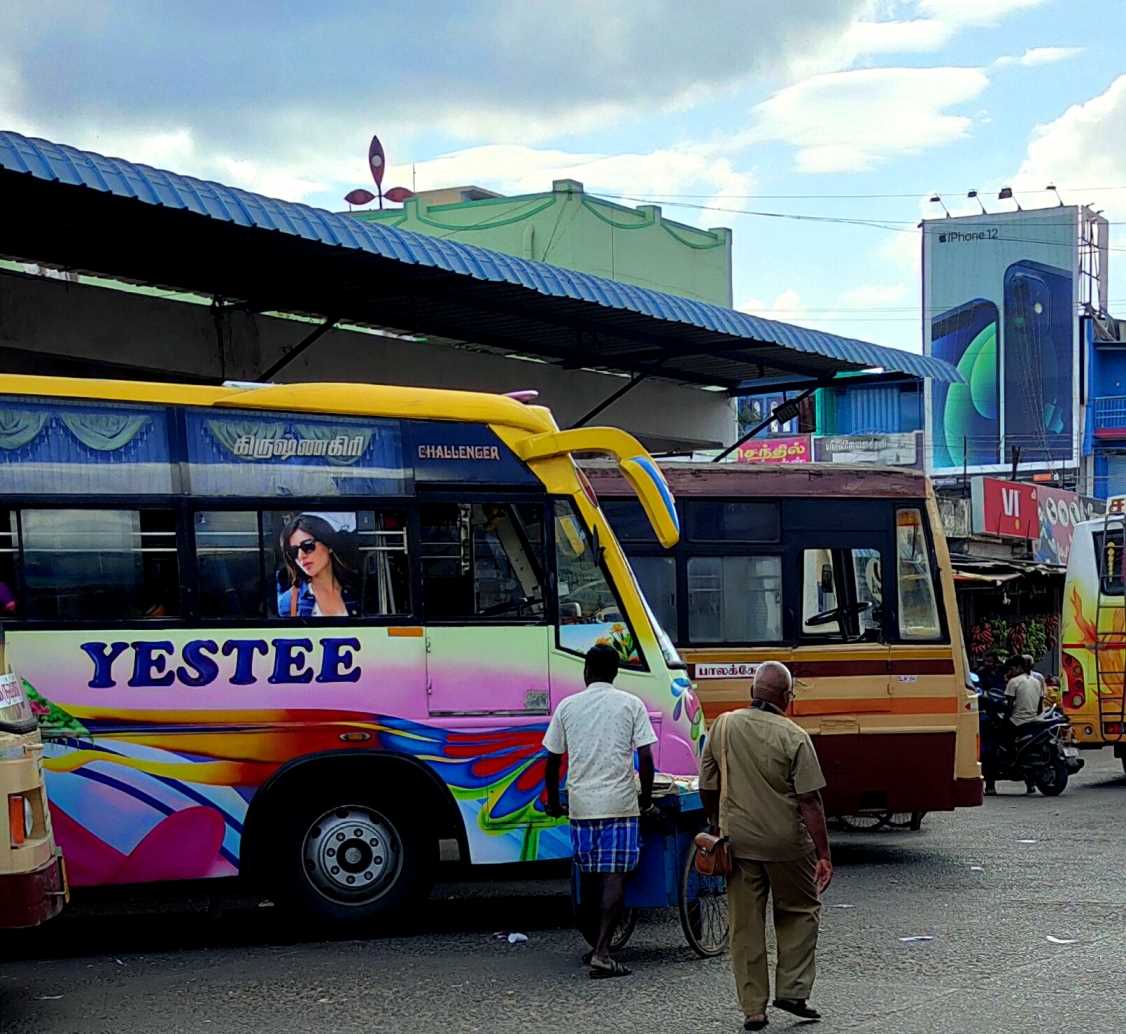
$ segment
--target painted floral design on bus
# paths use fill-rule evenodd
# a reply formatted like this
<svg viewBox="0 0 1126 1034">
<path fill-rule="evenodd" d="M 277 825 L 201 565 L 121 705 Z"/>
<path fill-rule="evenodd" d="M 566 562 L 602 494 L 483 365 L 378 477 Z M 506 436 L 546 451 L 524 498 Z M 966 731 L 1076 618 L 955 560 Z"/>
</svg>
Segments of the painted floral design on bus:
<svg viewBox="0 0 1126 1034">
<path fill-rule="evenodd" d="M 672 714 L 674 721 L 678 721 L 683 713 L 691 723 L 690 728 L 691 738 L 698 748 L 702 750 L 703 712 L 698 699 L 693 691 L 689 679 L 682 677 L 676 677 L 671 680 L 672 695 L 675 701 Z"/>
<path fill-rule="evenodd" d="M 462 807 L 467 832 L 489 860 L 527 861 L 568 856 L 569 843 L 562 823 L 545 815 L 541 798 L 546 757 L 541 745 L 547 722 L 515 727 L 457 731 L 392 717 L 340 712 L 274 716 L 218 712 L 210 717 L 215 726 L 244 730 L 149 734 L 138 738 L 175 744 L 178 749 L 160 749 L 115 733 L 100 735 L 99 725 L 119 729 L 131 716 L 84 724 L 37 693 L 36 698 L 48 707 L 54 727 L 49 737 L 45 765 L 57 835 L 76 886 L 231 875 L 237 872 L 241 835 L 253 793 L 288 758 L 337 747 L 341 730 L 374 732 L 379 749 L 414 756 L 434 769 Z M 171 713 L 164 718 L 171 727 L 190 725 L 191 715 Z M 484 844 L 485 838 L 501 838 L 505 845 Z M 234 748 L 240 752 L 238 760 L 222 756 Z"/>
<path fill-rule="evenodd" d="M 629 665 L 636 663 L 638 654 L 633 635 L 625 625 L 620 623 L 613 623 L 610 628 L 608 635 L 598 637 L 595 642 L 600 645 L 608 645 L 613 647 L 618 655 L 620 664 Z"/>
<path fill-rule="evenodd" d="M 545 815 L 541 798 L 546 757 L 541 745 L 548 718 L 481 714 L 478 718 L 431 715 L 436 699 L 427 692 L 427 671 L 457 682 L 448 699 L 485 712 L 499 701 L 522 700 L 530 685 L 544 684 L 546 628 L 513 629 L 508 654 L 482 662 L 469 635 L 448 645 L 436 667 L 421 637 L 392 636 L 383 628 L 289 632 L 230 629 L 222 642 L 203 639 L 198 631 L 163 629 L 157 633 L 11 632 L 10 647 L 45 731 L 45 773 L 59 840 L 77 885 L 231 875 L 238 869 L 243 831 L 254 796 L 272 775 L 293 759 L 344 749 L 373 750 L 409 756 L 430 767 L 449 789 L 461 813 L 472 861 L 481 863 L 564 858 L 571 852 L 566 824 Z M 702 713 L 686 678 L 623 670 L 618 684 L 635 688 L 645 700 L 659 737 L 659 765 L 673 775 L 693 773 L 702 733 Z M 582 688 L 582 656 L 556 651 L 550 661 L 552 701 Z M 368 732 L 371 739 L 343 748 L 342 733 Z"/>
</svg>

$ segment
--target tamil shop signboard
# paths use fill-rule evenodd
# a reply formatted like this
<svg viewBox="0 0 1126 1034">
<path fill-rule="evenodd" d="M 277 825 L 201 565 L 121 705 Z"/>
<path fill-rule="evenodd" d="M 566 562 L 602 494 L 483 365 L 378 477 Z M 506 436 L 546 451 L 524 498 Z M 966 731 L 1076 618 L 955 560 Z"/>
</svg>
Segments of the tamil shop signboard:
<svg viewBox="0 0 1126 1034">
<path fill-rule="evenodd" d="M 802 435 L 778 436 L 760 440 L 752 439 L 738 448 L 736 458 L 738 462 L 769 465 L 812 462 L 811 436 L 807 434 Z"/>
<path fill-rule="evenodd" d="M 856 434 L 814 437 L 814 457 L 817 462 L 826 462 L 856 464 L 875 464 L 922 469 L 921 432 Z"/>
</svg>

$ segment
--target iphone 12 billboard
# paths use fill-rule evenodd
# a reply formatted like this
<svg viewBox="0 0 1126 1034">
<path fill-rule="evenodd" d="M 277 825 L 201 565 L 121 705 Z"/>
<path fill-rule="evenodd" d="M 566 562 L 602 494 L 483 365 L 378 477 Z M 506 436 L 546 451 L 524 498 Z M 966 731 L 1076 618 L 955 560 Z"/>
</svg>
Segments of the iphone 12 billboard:
<svg viewBox="0 0 1126 1034">
<path fill-rule="evenodd" d="M 1004 309 L 1003 346 L 1005 443 L 1011 460 L 1012 449 L 1019 446 L 1024 460 L 1050 460 L 1069 457 L 1072 443 L 1072 280 L 1069 271 L 1024 259 L 1009 266 L 1004 274 Z"/>
<path fill-rule="evenodd" d="M 999 463 L 1000 442 L 1000 388 L 998 374 L 998 309 L 993 302 L 978 298 L 941 314 L 933 319 L 931 331 L 931 354 L 954 365 L 965 380 L 959 384 L 932 383 L 931 402 L 931 425 L 935 432 L 933 436 L 934 466 L 947 468 Z"/>
<path fill-rule="evenodd" d="M 929 381 L 924 387 L 928 471 L 941 476 L 1009 472 L 1016 461 L 1021 471 L 1046 471 L 1077 463 L 1080 403 L 1077 382 L 1079 347 L 1079 233 L 1081 210 L 1076 205 L 928 220 L 923 221 L 923 332 L 925 353 L 953 364 L 963 383 L 947 385 Z"/>
</svg>

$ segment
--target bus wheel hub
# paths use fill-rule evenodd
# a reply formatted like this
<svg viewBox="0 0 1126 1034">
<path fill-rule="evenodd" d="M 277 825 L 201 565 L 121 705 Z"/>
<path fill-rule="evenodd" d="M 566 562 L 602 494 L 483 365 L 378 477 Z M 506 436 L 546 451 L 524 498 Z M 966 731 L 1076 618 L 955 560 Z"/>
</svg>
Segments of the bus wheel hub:
<svg viewBox="0 0 1126 1034">
<path fill-rule="evenodd" d="M 348 806 L 328 811 L 311 825 L 304 839 L 303 848 L 304 866 L 310 880 L 322 894 L 336 900 L 366 899 L 378 892 L 398 870 L 401 853 L 396 833 L 381 816 L 366 807 Z"/>
</svg>

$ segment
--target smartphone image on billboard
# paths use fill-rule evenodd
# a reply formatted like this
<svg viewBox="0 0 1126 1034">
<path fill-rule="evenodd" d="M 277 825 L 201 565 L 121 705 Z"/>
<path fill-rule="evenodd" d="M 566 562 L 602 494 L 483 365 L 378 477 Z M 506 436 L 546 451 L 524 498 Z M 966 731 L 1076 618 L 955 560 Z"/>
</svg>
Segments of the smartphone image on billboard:
<svg viewBox="0 0 1126 1034">
<path fill-rule="evenodd" d="M 965 379 L 963 384 L 941 384 L 932 381 L 931 418 L 934 469 L 997 464 L 1000 459 L 1000 412 L 998 354 L 998 310 L 993 302 L 978 298 L 935 316 L 931 328 L 931 354 L 954 365 Z"/>
<path fill-rule="evenodd" d="M 1072 454 L 1073 359 L 1073 286 L 1070 272 L 1026 259 L 1009 266 L 1004 275 L 1004 318 L 1002 339 L 1004 382 L 1004 414 L 1006 461 L 1014 446 L 1021 447 L 1022 461 L 1065 459 Z"/>
</svg>

